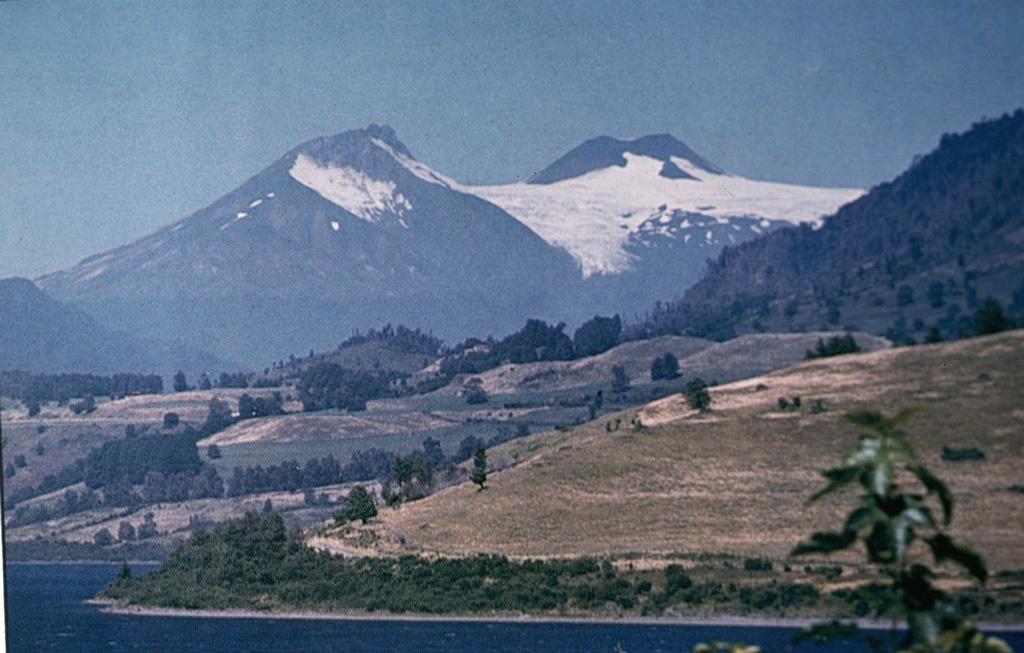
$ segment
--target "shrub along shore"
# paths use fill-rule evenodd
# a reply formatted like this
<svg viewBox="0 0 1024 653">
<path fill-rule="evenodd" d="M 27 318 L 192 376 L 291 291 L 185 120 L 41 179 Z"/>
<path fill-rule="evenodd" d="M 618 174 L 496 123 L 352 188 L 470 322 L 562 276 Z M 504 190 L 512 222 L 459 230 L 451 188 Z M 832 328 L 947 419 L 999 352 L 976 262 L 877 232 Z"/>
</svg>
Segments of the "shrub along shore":
<svg viewBox="0 0 1024 653">
<path fill-rule="evenodd" d="M 255 613 L 268 615 L 389 616 L 400 615 L 465 617 L 605 618 L 698 617 L 702 620 L 719 615 L 767 618 L 806 618 L 826 615 L 853 618 L 872 617 L 864 609 L 874 588 L 869 584 L 859 590 L 824 594 L 812 583 L 788 580 L 766 560 L 709 560 L 696 565 L 671 564 L 660 569 L 633 569 L 629 562 L 590 559 L 513 561 L 494 555 L 431 559 L 423 556 L 344 558 L 308 548 L 298 530 L 288 533 L 279 515 L 250 512 L 242 519 L 222 524 L 212 531 L 198 530 L 160 567 L 143 576 L 133 576 L 128 565 L 98 597 L 118 610 L 163 609 L 230 615 Z M 964 594 L 962 601 L 983 618 L 1011 619 L 1006 607 Z M 835 573 L 835 567 L 817 569 L 808 567 L 808 571 Z"/>
</svg>

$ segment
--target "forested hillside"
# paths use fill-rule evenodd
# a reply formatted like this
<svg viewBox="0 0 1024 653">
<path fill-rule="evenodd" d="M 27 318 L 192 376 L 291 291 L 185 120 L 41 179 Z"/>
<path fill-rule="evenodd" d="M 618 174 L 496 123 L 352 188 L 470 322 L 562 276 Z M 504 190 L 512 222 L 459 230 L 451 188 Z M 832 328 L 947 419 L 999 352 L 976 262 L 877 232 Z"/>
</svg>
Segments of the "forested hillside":
<svg viewBox="0 0 1024 653">
<path fill-rule="evenodd" d="M 736 334 L 760 331 L 794 331 L 827 328 L 858 329 L 880 334 L 900 343 L 910 337 L 920 341 L 932 325 L 946 337 L 954 337 L 971 327 L 970 317 L 985 298 L 991 296 L 1015 312 L 1024 307 L 1024 109 L 1011 115 L 978 124 L 962 135 L 944 134 L 936 151 L 915 161 L 905 173 L 839 210 L 817 230 L 808 225 L 776 231 L 754 241 L 728 248 L 708 267 L 705 277 L 679 300 L 659 308 L 644 327 L 651 332 L 683 333 L 720 339 Z"/>
</svg>

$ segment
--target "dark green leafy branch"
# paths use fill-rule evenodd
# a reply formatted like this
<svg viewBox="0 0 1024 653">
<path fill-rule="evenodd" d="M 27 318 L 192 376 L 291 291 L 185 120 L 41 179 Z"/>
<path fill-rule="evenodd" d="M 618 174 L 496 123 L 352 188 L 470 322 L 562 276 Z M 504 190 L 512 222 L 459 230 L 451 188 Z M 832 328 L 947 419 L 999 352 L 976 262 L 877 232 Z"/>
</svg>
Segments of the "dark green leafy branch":
<svg viewBox="0 0 1024 653">
<path fill-rule="evenodd" d="M 918 460 L 901 427 L 921 409 L 908 408 L 891 417 L 868 409 L 848 414 L 845 420 L 867 432 L 839 466 L 824 471 L 825 485 L 811 496 L 808 503 L 853 487 L 862 492 L 840 531 L 815 532 L 792 551 L 792 555 L 829 554 L 848 549 L 861 541 L 868 558 L 889 581 L 876 600 L 876 616 L 906 621 L 908 633 L 900 648 L 916 651 L 962 651 L 1000 653 L 1011 650 L 1001 639 L 986 637 L 961 615 L 955 603 L 933 584 L 935 574 L 920 551 L 928 551 L 935 566 L 948 561 L 958 566 L 983 585 L 989 574 L 983 558 L 969 547 L 956 541 L 942 530 L 952 521 L 954 500 L 950 489 Z M 834 622 L 810 628 L 797 639 L 823 642 L 856 634 L 856 626 Z M 900 484 L 904 478 L 916 481 L 914 488 L 906 489 Z M 941 509 L 941 522 L 935 519 L 933 507 Z"/>
</svg>

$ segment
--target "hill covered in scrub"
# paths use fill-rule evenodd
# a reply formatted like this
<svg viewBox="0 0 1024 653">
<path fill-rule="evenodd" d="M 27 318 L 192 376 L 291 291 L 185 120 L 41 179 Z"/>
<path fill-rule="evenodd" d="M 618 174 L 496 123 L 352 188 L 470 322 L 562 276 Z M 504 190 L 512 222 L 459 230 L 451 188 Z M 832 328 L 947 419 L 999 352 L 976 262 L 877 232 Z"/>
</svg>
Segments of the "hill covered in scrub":
<svg viewBox="0 0 1024 653">
<path fill-rule="evenodd" d="M 726 248 L 709 266 L 703 279 L 648 320 L 647 331 L 679 333 L 718 339 L 749 332 L 814 330 L 827 326 L 881 334 L 901 344 L 908 336 L 920 341 L 929 327 L 935 324 L 948 339 L 972 328 L 970 318 L 981 300 L 992 295 L 1015 313 L 1024 309 L 1024 131 L 1024 109 L 1011 115 L 977 124 L 965 134 L 945 134 L 936 150 L 921 158 L 892 182 L 881 184 L 826 219 L 819 229 L 807 224 L 794 229 L 779 230 L 752 241 Z"/>
</svg>

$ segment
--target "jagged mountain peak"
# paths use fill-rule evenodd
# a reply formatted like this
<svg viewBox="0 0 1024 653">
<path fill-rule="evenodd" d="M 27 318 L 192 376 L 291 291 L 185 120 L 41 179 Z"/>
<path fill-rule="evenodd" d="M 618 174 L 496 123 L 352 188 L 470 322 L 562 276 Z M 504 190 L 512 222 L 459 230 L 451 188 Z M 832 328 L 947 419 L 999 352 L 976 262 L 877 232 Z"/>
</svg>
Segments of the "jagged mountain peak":
<svg viewBox="0 0 1024 653">
<path fill-rule="evenodd" d="M 332 136 L 324 136 L 305 142 L 287 155 L 291 157 L 303 154 L 309 157 L 321 165 L 341 164 L 350 165 L 371 165 L 375 162 L 379 165 L 380 161 L 385 158 L 415 160 L 408 148 L 398 139 L 396 131 L 389 125 L 370 124 L 367 128 L 348 130 Z"/>
<path fill-rule="evenodd" d="M 627 164 L 626 153 L 653 158 L 664 163 L 660 172 L 661 176 L 672 179 L 695 179 L 683 170 L 671 159 L 676 158 L 684 159 L 698 169 L 713 174 L 725 174 L 723 170 L 701 156 L 669 133 L 644 136 L 633 140 L 624 140 L 603 136 L 588 140 L 567 153 L 543 170 L 528 179 L 527 183 L 544 185 L 575 178 L 594 171 L 615 166 L 624 168 Z"/>
</svg>

